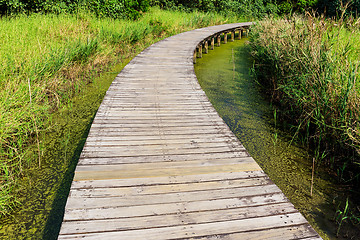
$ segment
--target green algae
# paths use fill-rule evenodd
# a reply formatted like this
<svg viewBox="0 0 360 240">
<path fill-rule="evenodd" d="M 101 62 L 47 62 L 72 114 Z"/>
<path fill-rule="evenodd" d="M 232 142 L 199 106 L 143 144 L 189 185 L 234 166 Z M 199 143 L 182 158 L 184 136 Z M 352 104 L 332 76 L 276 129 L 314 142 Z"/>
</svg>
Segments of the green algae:
<svg viewBox="0 0 360 240">
<path fill-rule="evenodd" d="M 263 95 L 259 86 L 251 77 L 250 72 L 252 61 L 248 53 L 246 44 L 247 38 L 232 43 L 224 44 L 207 54 L 203 54 L 203 58 L 197 60 L 195 71 L 201 86 L 219 114 L 262 168 L 324 239 L 334 239 L 337 228 L 334 221 L 334 215 L 336 211 L 335 201 L 342 196 L 341 191 L 324 170 L 319 168 L 315 167 L 314 188 L 312 197 L 310 195 L 312 168 L 312 156 L 306 149 L 292 141 L 292 136 L 279 128 L 280 123 L 276 121 L 276 111 Z"/>
<path fill-rule="evenodd" d="M 46 147 L 41 157 L 41 164 L 40 169 L 35 160 L 34 165 L 25 170 L 16 194 L 19 205 L 11 214 L 0 219 L 0 239 L 56 239 L 61 226 L 64 210 L 75 168 L 84 144 L 93 119 L 98 108 L 108 88 L 115 77 L 128 62 L 130 60 L 125 60 L 124 62 L 115 66 L 110 72 L 104 73 L 91 84 L 70 102 L 51 117 L 48 129 L 42 133 L 40 137 L 42 145 Z M 33 154 L 32 158 L 37 159 L 37 153 L 38 149 L 35 144 L 31 150 Z"/>
</svg>

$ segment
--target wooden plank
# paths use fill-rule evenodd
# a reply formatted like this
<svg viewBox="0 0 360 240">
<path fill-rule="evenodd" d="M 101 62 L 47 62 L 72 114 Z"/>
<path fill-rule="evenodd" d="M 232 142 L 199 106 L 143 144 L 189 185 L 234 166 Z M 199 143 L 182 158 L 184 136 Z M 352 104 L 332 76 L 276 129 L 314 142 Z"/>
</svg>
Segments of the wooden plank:
<svg viewBox="0 0 360 240">
<path fill-rule="evenodd" d="M 168 130 L 158 129 L 158 131 L 153 130 L 151 131 L 135 131 L 131 132 L 131 130 L 125 131 L 106 131 L 103 129 L 98 130 L 91 129 L 89 133 L 90 137 L 98 137 L 102 136 L 107 137 L 119 137 L 119 138 L 127 136 L 134 137 L 139 136 L 143 137 L 150 136 L 152 137 L 157 136 L 163 137 L 164 139 L 168 136 L 173 136 L 192 135 L 190 134 L 197 135 L 201 135 L 205 137 L 207 136 L 205 135 L 221 134 L 226 133 L 226 129 L 206 129 L 184 130 L 180 129 Z M 227 137 L 225 134 L 223 134 L 224 138 Z"/>
<path fill-rule="evenodd" d="M 98 151 L 94 151 L 85 148 L 82 153 L 80 157 L 87 158 L 100 158 L 119 157 L 117 158 L 132 156 L 157 156 L 166 154 L 169 155 L 185 155 L 200 154 L 205 152 L 209 154 L 210 153 L 216 153 L 230 151 L 245 151 L 245 149 L 228 146 L 224 147 L 199 148 L 179 149 L 172 148 L 166 149 L 167 148 L 160 149 L 156 149 L 152 150 L 148 149 L 133 150 L 135 149 L 122 150 L 116 151 L 118 150 L 113 150 L 104 148 Z"/>
<path fill-rule="evenodd" d="M 209 236 L 204 237 L 196 238 L 196 240 L 216 240 L 220 239 L 229 240 L 264 240 L 264 239 L 268 240 L 291 239 L 293 240 L 298 239 L 308 239 L 309 236 L 311 240 L 312 239 L 322 239 L 320 238 L 311 238 L 318 235 L 308 224 L 302 224 L 290 227 L 274 228 L 257 231 L 244 232 L 240 233 L 220 234 Z M 190 238 L 190 240 L 195 240 L 195 238 Z"/>
<path fill-rule="evenodd" d="M 231 165 L 245 164 L 252 163 L 254 159 L 245 157 L 243 158 L 236 158 L 213 160 L 214 159 L 206 160 L 198 160 L 178 161 L 151 162 L 145 163 L 133 163 L 111 164 L 105 161 L 101 164 L 95 164 L 91 165 L 79 164 L 76 171 L 91 171 L 95 168 L 99 171 L 109 171 L 110 169 L 113 171 L 118 171 L 136 169 L 141 170 L 156 169 L 160 168 L 163 169 L 186 168 L 208 166 Z"/>
<path fill-rule="evenodd" d="M 65 235 L 60 237 L 59 239 L 79 238 L 86 237 L 86 239 L 130 239 L 143 239 L 145 235 L 147 240 L 170 239 L 197 237 L 235 232 L 244 232 L 261 230 L 274 228 L 275 227 L 287 227 L 306 223 L 306 220 L 298 213 L 290 213 L 292 214 L 269 216 L 265 217 L 253 218 L 220 222 L 197 224 L 160 228 L 155 228 L 127 231 L 120 231 L 97 233 L 81 234 L 77 235 L 77 234 L 67 236 Z"/>
<path fill-rule="evenodd" d="M 210 136 L 209 138 L 181 138 L 181 137 L 173 139 L 149 139 L 151 140 L 145 139 L 137 140 L 122 139 L 114 138 L 106 140 L 99 138 L 98 141 L 93 138 L 87 140 L 85 145 L 86 147 L 95 146 L 131 146 L 136 145 L 134 146 L 143 145 L 176 145 L 178 146 L 182 144 L 198 144 L 203 143 L 201 144 L 208 143 L 236 143 L 236 139 L 229 138 L 225 138 L 213 137 Z"/>
<path fill-rule="evenodd" d="M 203 142 L 205 143 L 197 142 L 189 143 L 167 144 L 152 144 L 144 145 L 146 144 L 136 145 L 127 145 L 119 146 L 121 145 L 103 146 L 86 146 L 83 150 L 84 156 L 85 156 L 94 152 L 98 153 L 99 152 L 115 154 L 119 156 L 123 155 L 129 156 L 129 152 L 130 153 L 134 152 L 135 155 L 139 154 L 138 151 L 143 152 L 140 154 L 145 155 L 143 154 L 149 155 L 163 153 L 164 150 L 169 151 L 173 153 L 189 153 L 206 152 L 206 149 L 210 149 L 212 152 L 216 149 L 226 150 L 230 149 L 239 150 L 245 150 L 245 148 L 241 146 L 237 146 L 235 142 L 234 143 L 223 141 L 225 142 Z M 119 152 L 122 155 L 118 155 Z M 107 155 L 103 155 L 104 157 Z"/>
<path fill-rule="evenodd" d="M 144 123 L 137 123 L 135 124 L 130 122 L 124 123 L 100 123 L 102 124 L 97 123 L 93 123 L 91 127 L 94 128 L 127 128 L 136 129 L 134 128 L 140 129 L 144 129 L 142 128 L 148 129 L 160 127 L 159 122 L 153 121 L 152 122 Z M 210 122 L 203 122 L 185 123 L 179 124 L 181 123 L 173 123 L 169 122 L 169 123 L 165 122 L 161 122 L 161 128 L 196 128 L 200 127 L 217 126 L 223 123 L 219 121 L 217 122 L 212 122 L 208 121 Z"/>
<path fill-rule="evenodd" d="M 238 209 L 242 208 L 246 209 L 258 206 L 264 206 L 285 203 L 289 204 L 283 193 L 274 193 L 276 194 L 271 194 L 259 196 L 252 196 L 218 199 L 186 202 L 166 203 L 157 204 L 137 205 L 129 207 L 127 206 L 96 208 L 89 208 L 85 209 L 79 208 L 76 209 L 66 208 L 66 213 L 64 217 L 64 221 L 72 221 L 109 219 L 132 218 L 134 217 L 149 216 L 190 213 L 194 212 L 198 213 L 206 211 L 213 211 L 227 209 Z"/>
<path fill-rule="evenodd" d="M 207 160 L 215 160 L 222 159 L 241 158 L 250 156 L 246 151 L 238 151 L 226 150 L 228 151 L 216 152 L 199 153 L 179 154 L 167 154 L 165 157 L 163 154 L 159 155 L 141 156 L 126 156 L 102 157 L 104 156 L 96 157 L 86 157 L 81 154 L 79 162 L 80 165 L 85 164 L 83 165 L 90 164 L 102 164 L 105 162 L 109 164 L 135 163 L 143 163 L 166 162 L 186 161 Z"/>
<path fill-rule="evenodd" d="M 101 137 L 91 136 L 87 139 L 86 144 L 90 145 L 94 144 L 99 145 L 115 144 L 124 145 L 129 144 L 127 145 L 140 144 L 158 144 L 166 142 L 167 144 L 186 143 L 190 142 L 191 143 L 210 141 L 215 141 L 213 142 L 222 141 L 231 142 L 235 140 L 233 136 L 225 135 L 221 138 L 216 134 L 208 134 L 193 136 L 179 134 L 172 137 L 169 135 L 163 136 L 161 139 L 157 136 L 152 135 L 146 136 L 116 136 L 118 137 L 107 136 Z"/>
<path fill-rule="evenodd" d="M 93 171 L 75 171 L 74 181 L 85 180 L 110 179 L 128 178 L 145 177 L 145 178 L 150 177 L 173 176 L 186 175 L 202 174 L 215 173 L 239 171 L 257 171 L 262 169 L 255 163 L 233 164 L 229 165 L 213 166 L 205 166 L 188 168 L 184 167 L 183 168 L 161 169 L 150 169 L 145 172 L 135 169 L 131 168 L 125 171 L 96 171 L 96 166 Z"/>
<path fill-rule="evenodd" d="M 154 178 L 141 178 L 121 179 L 101 180 L 79 181 L 74 181 L 72 184 L 72 189 L 82 189 L 112 187 L 121 187 L 144 186 L 151 186 L 160 185 L 177 184 L 200 183 L 206 182 L 235 180 L 251 178 L 256 178 L 267 177 L 263 171 L 249 171 L 247 172 L 242 172 L 220 173 L 214 173 L 198 175 L 178 176 L 152 177 Z"/>
<path fill-rule="evenodd" d="M 252 187 L 225 189 L 217 189 L 209 191 L 199 191 L 179 193 L 151 194 L 147 195 L 130 195 L 125 198 L 123 197 L 105 197 L 107 196 L 92 198 L 79 198 L 70 196 L 67 203 L 66 208 L 69 209 L 103 208 L 126 206 L 148 205 L 153 204 L 178 203 L 182 202 L 199 201 L 220 199 L 258 196 L 278 193 L 282 192 L 276 185 L 272 184 L 270 185 L 264 185 Z"/>
<path fill-rule="evenodd" d="M 215 123 L 211 125 L 200 125 L 190 126 L 186 125 L 166 126 L 161 126 L 160 124 L 160 120 L 158 120 L 157 124 L 157 128 L 149 126 L 140 128 L 141 127 L 129 127 L 125 128 L 125 126 L 120 128 L 111 128 L 109 129 L 104 126 L 104 127 L 97 125 L 91 130 L 96 131 L 102 131 L 104 132 L 109 131 L 113 133 L 116 132 L 124 132 L 128 131 L 135 132 L 143 132 L 150 133 L 148 132 L 155 133 L 160 131 L 169 132 L 174 132 L 179 131 L 183 132 L 185 131 L 189 132 L 190 135 L 192 131 L 201 130 L 205 130 L 203 131 L 212 130 L 222 130 L 227 131 L 228 127 L 224 125 L 216 124 Z"/>
<path fill-rule="evenodd" d="M 113 187 L 113 186 L 101 188 L 85 189 L 71 189 L 70 193 L 71 197 L 101 197 L 105 196 L 110 197 L 133 195 L 142 195 L 157 194 L 181 192 L 198 191 L 210 190 L 230 188 L 250 187 L 253 186 L 268 185 L 272 183 L 268 178 L 264 177 L 260 178 L 241 179 L 224 181 L 204 182 L 197 183 L 175 184 L 162 185 L 162 186 L 157 185 L 147 186 L 125 187 Z"/>
<path fill-rule="evenodd" d="M 265 205 L 246 208 L 240 208 L 222 209 L 209 211 L 205 211 L 200 214 L 196 212 L 185 213 L 181 215 L 177 213 L 158 215 L 127 218 L 82 220 L 74 222 L 64 222 L 67 231 L 62 234 L 72 234 L 100 232 L 123 231 L 140 229 L 177 226 L 202 223 L 209 223 L 222 221 L 237 220 L 251 218 L 293 213 L 298 212 L 290 203 L 281 203 L 279 204 Z"/>
</svg>

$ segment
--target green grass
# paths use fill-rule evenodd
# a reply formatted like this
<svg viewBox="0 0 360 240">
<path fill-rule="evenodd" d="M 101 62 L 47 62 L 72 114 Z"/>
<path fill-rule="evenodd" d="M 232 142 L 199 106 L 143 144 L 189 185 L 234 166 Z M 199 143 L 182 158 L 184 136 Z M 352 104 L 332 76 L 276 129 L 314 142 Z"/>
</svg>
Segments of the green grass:
<svg viewBox="0 0 360 240">
<path fill-rule="evenodd" d="M 20 15 L 13 17 L 4 17 L 0 19 L 0 162 L 0 214 L 7 214 L 16 204 L 16 187 L 24 176 L 25 169 L 39 167 L 46 161 L 44 154 L 48 149 L 40 137 L 52 130 L 51 121 L 52 115 L 67 105 L 86 86 L 92 83 L 94 77 L 119 62 L 135 55 L 149 45 L 168 36 L 196 28 L 212 25 L 241 21 L 236 18 L 227 18 L 217 14 L 169 12 L 153 8 L 136 21 L 106 18 L 98 18 L 88 13 L 49 15 L 40 14 Z"/>
</svg>

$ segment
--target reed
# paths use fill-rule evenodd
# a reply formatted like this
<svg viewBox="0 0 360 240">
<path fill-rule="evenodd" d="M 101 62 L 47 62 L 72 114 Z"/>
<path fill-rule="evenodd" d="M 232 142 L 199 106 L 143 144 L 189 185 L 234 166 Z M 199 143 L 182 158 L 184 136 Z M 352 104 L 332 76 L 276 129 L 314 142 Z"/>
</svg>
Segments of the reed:
<svg viewBox="0 0 360 240">
<path fill-rule="evenodd" d="M 303 16 L 292 16 L 286 19 L 280 19 L 268 18 L 260 22 L 252 29 L 250 37 L 250 50 L 254 59 L 253 72 L 256 79 L 264 88 L 278 109 L 277 116 L 280 121 L 284 120 L 289 123 L 294 135 L 292 139 L 298 139 L 313 152 L 312 175 L 310 186 L 310 196 L 313 191 L 315 166 L 324 165 L 329 166 L 329 175 L 333 176 L 349 190 L 352 201 L 347 200 L 343 211 L 338 207 L 335 219 L 338 225 L 337 236 L 344 228 L 344 222 L 358 227 L 359 204 L 358 191 L 360 171 L 360 128 L 359 119 L 360 115 L 359 80 L 359 62 L 360 45 L 358 41 L 360 34 L 358 27 L 360 19 L 342 17 L 338 20 L 327 19 L 309 14 Z"/>
<path fill-rule="evenodd" d="M 346 19 L 334 20 L 308 14 L 304 16 L 293 16 L 286 19 L 280 19 L 268 18 L 258 23 L 252 30 L 250 38 L 250 46 L 254 61 L 254 75 L 269 93 L 273 101 L 279 106 L 278 116 L 292 123 L 294 132 L 317 155 L 316 160 L 334 166 L 334 175 L 337 168 L 341 168 L 341 178 L 353 182 L 355 186 L 359 184 L 358 177 L 360 173 L 359 165 L 360 141 L 360 129 L 359 120 L 360 114 L 359 83 L 359 60 L 360 46 L 358 41 L 360 34 L 358 27 L 360 20 L 351 18 Z"/>
</svg>

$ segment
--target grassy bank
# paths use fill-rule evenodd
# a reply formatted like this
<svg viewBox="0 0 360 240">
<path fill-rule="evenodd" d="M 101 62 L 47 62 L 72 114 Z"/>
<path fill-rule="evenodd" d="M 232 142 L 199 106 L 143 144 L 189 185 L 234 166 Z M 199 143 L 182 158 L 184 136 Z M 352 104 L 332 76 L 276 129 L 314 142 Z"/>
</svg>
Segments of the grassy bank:
<svg viewBox="0 0 360 240">
<path fill-rule="evenodd" d="M 295 138 L 299 140 L 314 152 L 317 165 L 329 166 L 329 173 L 353 193 L 358 196 L 360 169 L 360 130 L 359 119 L 360 115 L 359 82 L 359 61 L 360 45 L 358 41 L 360 34 L 357 19 L 341 19 L 337 21 L 307 15 L 303 17 L 293 17 L 289 19 L 267 19 L 259 23 L 252 29 L 250 46 L 254 60 L 254 74 L 258 81 L 267 91 L 278 108 L 277 114 L 283 121 L 287 121 L 291 127 Z M 352 221 L 357 224 L 359 219 L 354 214 L 349 212 L 347 207 L 338 206 L 340 217 L 335 217 L 340 224 L 344 220 Z M 346 218 L 344 213 L 347 208 Z M 347 199 L 343 199 L 344 204 Z"/>
<path fill-rule="evenodd" d="M 87 85 L 92 83 L 94 77 L 119 62 L 133 56 L 152 43 L 171 35 L 191 29 L 212 25 L 232 22 L 240 20 L 235 18 L 229 19 L 216 14 L 169 12 L 153 8 L 136 21 L 105 18 L 98 18 L 88 13 L 50 15 L 36 14 L 0 18 L 0 149 L 0 167 L 1 171 L 0 210 L 2 215 L 7 214 L 16 204 L 16 195 L 18 183 L 26 174 L 27 169 L 42 169 L 46 164 L 46 154 L 48 150 L 41 137 L 54 130 L 52 116 L 65 106 L 69 106 L 74 96 L 78 95 Z"/>
</svg>

